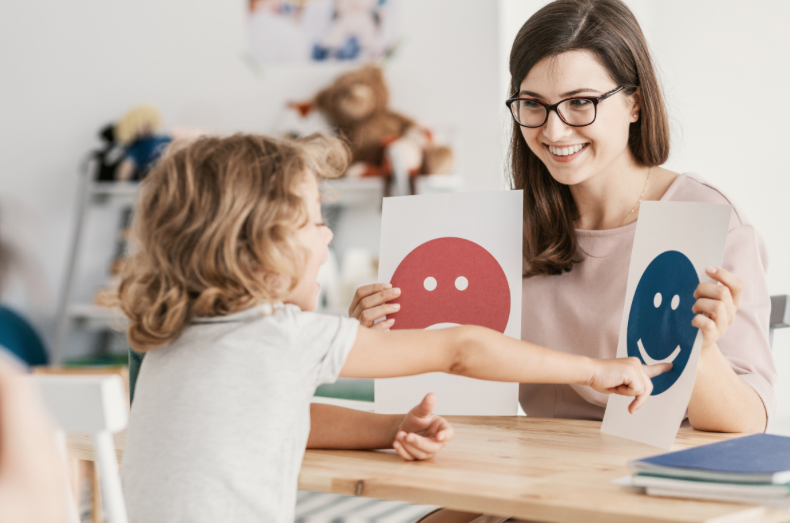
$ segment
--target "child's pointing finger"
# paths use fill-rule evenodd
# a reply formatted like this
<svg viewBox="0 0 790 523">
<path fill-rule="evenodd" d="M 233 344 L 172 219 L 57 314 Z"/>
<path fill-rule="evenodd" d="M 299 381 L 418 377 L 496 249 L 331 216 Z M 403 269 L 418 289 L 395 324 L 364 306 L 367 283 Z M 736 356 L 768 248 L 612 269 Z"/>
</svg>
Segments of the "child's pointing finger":
<svg viewBox="0 0 790 523">
<path fill-rule="evenodd" d="M 672 363 L 660 363 L 662 364 L 650 365 L 646 365 L 643 367 L 646 374 L 649 378 L 657 376 L 672 369 L 673 365 Z"/>
</svg>

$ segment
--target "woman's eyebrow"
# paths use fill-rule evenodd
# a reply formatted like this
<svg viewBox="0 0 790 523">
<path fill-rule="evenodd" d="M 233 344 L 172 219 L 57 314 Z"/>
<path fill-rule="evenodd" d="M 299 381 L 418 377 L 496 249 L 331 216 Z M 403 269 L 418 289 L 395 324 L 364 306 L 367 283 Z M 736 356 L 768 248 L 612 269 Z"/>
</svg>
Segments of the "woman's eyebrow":
<svg viewBox="0 0 790 523">
<path fill-rule="evenodd" d="M 591 88 L 580 88 L 561 94 L 560 97 L 565 98 L 574 96 L 578 94 L 586 92 L 601 93 L 601 91 Z M 540 94 L 526 90 L 521 90 L 519 96 L 523 95 L 528 96 L 535 98 L 543 98 Z"/>
</svg>

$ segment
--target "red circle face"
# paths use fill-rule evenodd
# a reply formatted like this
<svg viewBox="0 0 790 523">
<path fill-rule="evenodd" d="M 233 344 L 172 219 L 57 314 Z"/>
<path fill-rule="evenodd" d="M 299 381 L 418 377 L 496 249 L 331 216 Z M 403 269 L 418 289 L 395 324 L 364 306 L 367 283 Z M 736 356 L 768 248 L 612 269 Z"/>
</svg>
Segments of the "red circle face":
<svg viewBox="0 0 790 523">
<path fill-rule="evenodd" d="M 509 318 L 511 301 L 509 287 L 505 273 L 495 258 L 481 246 L 471 241 L 459 238 L 445 237 L 429 241 L 412 250 L 401 262 L 392 276 L 391 285 L 401 289 L 401 296 L 390 303 L 401 303 L 401 310 L 394 316 L 396 320 L 393 329 L 423 329 L 437 324 L 448 323 L 484 326 L 504 333 Z"/>
</svg>

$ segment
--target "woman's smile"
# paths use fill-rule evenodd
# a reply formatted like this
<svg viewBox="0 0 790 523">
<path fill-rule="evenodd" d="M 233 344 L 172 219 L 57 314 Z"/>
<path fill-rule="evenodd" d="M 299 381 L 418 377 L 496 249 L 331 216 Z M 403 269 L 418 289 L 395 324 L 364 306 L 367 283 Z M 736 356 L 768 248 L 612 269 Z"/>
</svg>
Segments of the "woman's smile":
<svg viewBox="0 0 790 523">
<path fill-rule="evenodd" d="M 588 147 L 589 143 L 570 145 L 560 145 L 556 146 L 550 145 L 544 143 L 543 146 L 548 152 L 551 159 L 557 162 L 565 163 L 570 162 L 582 155 Z"/>
</svg>

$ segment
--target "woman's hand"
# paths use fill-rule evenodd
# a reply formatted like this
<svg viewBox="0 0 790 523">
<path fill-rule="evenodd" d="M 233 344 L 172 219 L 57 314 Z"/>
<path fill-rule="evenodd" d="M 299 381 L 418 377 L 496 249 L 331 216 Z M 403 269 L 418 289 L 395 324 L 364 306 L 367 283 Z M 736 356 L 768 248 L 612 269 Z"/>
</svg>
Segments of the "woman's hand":
<svg viewBox="0 0 790 523">
<path fill-rule="evenodd" d="M 587 384 L 598 392 L 609 393 L 614 393 L 627 396 L 636 396 L 629 406 L 629 412 L 633 414 L 640 408 L 649 397 L 653 389 L 651 378 L 671 369 L 672 363 L 666 363 L 649 366 L 645 365 L 636 357 L 622 358 L 593 360 L 593 372 Z"/>
<path fill-rule="evenodd" d="M 388 283 L 375 283 L 358 288 L 355 294 L 349 309 L 349 316 L 358 319 L 363 326 L 370 328 L 375 328 L 383 330 L 387 330 L 394 324 L 395 320 L 390 318 L 390 319 L 374 324 L 376 320 L 390 314 L 397 312 L 400 308 L 400 304 L 389 304 L 388 302 L 396 298 L 400 295 L 400 289 L 394 288 Z"/>
<path fill-rule="evenodd" d="M 439 452 L 453 437 L 454 433 L 452 426 L 443 418 L 432 412 L 436 404 L 436 396 L 429 392 L 418 406 L 414 407 L 403 419 L 398 427 L 393 445 L 394 450 L 406 461 L 429 459 Z"/>
<path fill-rule="evenodd" d="M 692 309 L 696 315 L 691 323 L 699 328 L 703 335 L 702 349 L 709 347 L 717 342 L 734 320 L 738 309 L 743 289 L 743 280 L 722 268 L 708 267 L 705 272 L 718 283 L 710 283 L 706 282 L 700 283 L 695 291 L 694 296 L 697 300 Z"/>
</svg>

